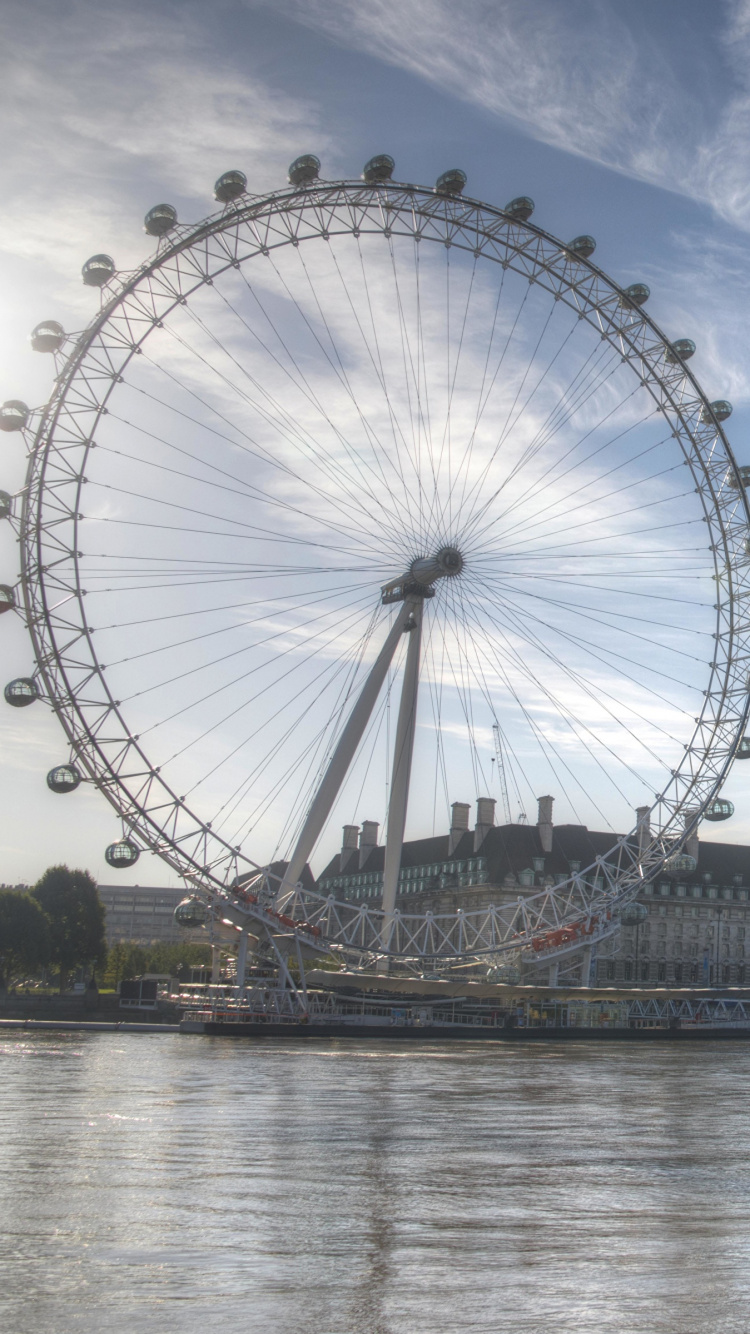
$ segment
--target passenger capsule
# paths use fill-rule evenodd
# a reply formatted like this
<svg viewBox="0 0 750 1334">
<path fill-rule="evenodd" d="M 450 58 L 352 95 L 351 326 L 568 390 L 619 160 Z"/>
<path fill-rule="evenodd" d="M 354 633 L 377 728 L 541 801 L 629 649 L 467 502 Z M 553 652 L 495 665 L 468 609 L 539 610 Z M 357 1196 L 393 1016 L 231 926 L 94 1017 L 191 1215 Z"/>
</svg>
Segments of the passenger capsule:
<svg viewBox="0 0 750 1334">
<path fill-rule="evenodd" d="M 733 816 L 735 809 L 733 803 L 725 799 L 715 798 L 708 806 L 704 812 L 704 818 L 711 822 L 720 822 L 729 819 Z"/>
<path fill-rule="evenodd" d="M 510 201 L 505 207 L 503 211 L 514 219 L 524 222 L 528 220 L 532 215 L 535 207 L 534 202 L 530 197 L 524 196 L 520 196 Z"/>
<path fill-rule="evenodd" d="M 633 283 L 625 289 L 624 294 L 630 303 L 640 307 L 650 298 L 650 288 L 644 283 Z"/>
<path fill-rule="evenodd" d="M 39 352 L 53 353 L 59 350 L 65 338 L 65 332 L 61 324 L 53 320 L 47 320 L 36 326 L 30 337 L 32 349 Z"/>
<path fill-rule="evenodd" d="M 733 409 L 731 403 L 725 400 L 718 400 L 702 408 L 700 415 L 701 422 L 706 423 L 710 423 L 714 420 L 720 423 L 726 420 L 731 416 Z"/>
<path fill-rule="evenodd" d="M 20 431 L 26 426 L 30 413 L 28 406 L 20 400 L 9 400 L 0 406 L 0 430 L 7 432 Z"/>
<path fill-rule="evenodd" d="M 122 869 L 132 866 L 139 860 L 140 850 L 130 839 L 124 839 L 110 845 L 105 849 L 105 861 L 112 867 L 116 869 Z"/>
<path fill-rule="evenodd" d="M 492 983 L 515 986 L 521 981 L 521 971 L 517 964 L 507 963 L 490 968 L 487 973 L 487 980 Z"/>
<path fill-rule="evenodd" d="M 12 587 L 4 584 L 0 586 L 0 614 L 12 610 L 15 606 L 15 594 Z"/>
<path fill-rule="evenodd" d="M 102 288 L 116 274 L 116 267 L 113 259 L 107 254 L 98 254 L 89 258 L 82 267 L 82 276 L 83 284 L 91 287 Z"/>
<path fill-rule="evenodd" d="M 443 173 L 438 179 L 435 186 L 435 192 L 444 195 L 460 195 L 465 187 L 467 180 L 466 174 L 461 169 L 455 168 Z"/>
<path fill-rule="evenodd" d="M 636 926 L 643 922 L 648 916 L 648 911 L 647 906 L 637 901 L 633 901 L 624 905 L 620 912 L 620 921 L 622 925 L 629 926 Z"/>
<path fill-rule="evenodd" d="M 198 896 L 188 896 L 177 905 L 173 915 L 175 923 L 184 928 L 197 928 L 205 924 L 209 918 L 208 907 Z"/>
<path fill-rule="evenodd" d="M 157 237 L 162 237 L 175 227 L 177 220 L 177 213 L 175 208 L 168 204 L 159 204 L 151 209 L 146 215 L 144 221 L 144 229 L 147 234 Z"/>
<path fill-rule="evenodd" d="M 746 759 L 750 759 L 750 736 L 743 736 L 740 740 L 735 753 L 735 759 L 739 760 Z"/>
<path fill-rule="evenodd" d="M 0 491 L 0 520 L 11 517 L 13 506 L 13 499 L 11 495 L 4 491 Z"/>
<path fill-rule="evenodd" d="M 697 860 L 692 856 L 685 852 L 680 852 L 674 854 L 665 861 L 665 869 L 667 873 L 676 875 L 693 873 L 697 868 Z"/>
<path fill-rule="evenodd" d="M 214 186 L 214 198 L 219 202 L 225 203 L 230 202 L 240 197 L 247 191 L 247 176 L 239 170 L 231 170 L 224 173 L 219 177 Z"/>
<path fill-rule="evenodd" d="M 391 179 L 395 166 L 394 159 L 388 155 L 383 154 L 372 157 L 365 165 L 361 178 L 368 184 L 381 182 L 385 182 Z"/>
<path fill-rule="evenodd" d="M 685 362 L 693 356 L 696 350 L 696 345 L 691 339 L 679 339 L 670 345 L 666 352 L 666 361 L 671 364 L 677 364 L 681 362 Z"/>
<path fill-rule="evenodd" d="M 297 186 L 310 184 L 318 178 L 321 165 L 320 161 L 315 155 L 306 154 L 294 159 L 288 170 L 288 179 L 290 183 Z"/>
<path fill-rule="evenodd" d="M 47 785 L 52 792 L 59 794 L 75 791 L 82 781 L 80 772 L 73 764 L 67 764 L 58 766 L 49 771 L 46 777 Z"/>
<path fill-rule="evenodd" d="M 725 476 L 725 481 L 729 488 L 735 490 L 740 490 L 740 487 L 746 488 L 750 486 L 750 466 L 737 467 L 737 473 L 730 469 Z"/>
<path fill-rule="evenodd" d="M 39 691 L 34 678 L 18 678 L 11 681 L 4 689 L 4 696 L 7 703 L 13 707 L 22 708 L 31 704 L 39 698 Z"/>
<path fill-rule="evenodd" d="M 567 245 L 566 249 L 578 258 L 586 259 L 592 255 L 596 248 L 596 243 L 593 237 L 586 235 L 582 235 L 575 238 Z"/>
</svg>

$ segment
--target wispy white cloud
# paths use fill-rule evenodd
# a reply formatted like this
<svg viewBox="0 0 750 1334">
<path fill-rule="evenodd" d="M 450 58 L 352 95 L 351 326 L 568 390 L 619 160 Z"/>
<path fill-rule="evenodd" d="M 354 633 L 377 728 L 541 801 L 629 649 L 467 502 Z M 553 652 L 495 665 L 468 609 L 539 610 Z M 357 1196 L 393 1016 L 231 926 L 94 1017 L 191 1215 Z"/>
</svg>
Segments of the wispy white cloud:
<svg viewBox="0 0 750 1334">
<path fill-rule="evenodd" d="M 713 205 L 725 218 L 750 229 L 750 7 L 747 0 L 734 0 L 711 9 L 711 25 L 695 34 L 695 40 L 713 40 L 715 57 L 727 68 L 723 96 L 710 108 L 682 74 L 676 49 L 659 45 L 651 28 L 633 29 L 622 6 L 578 0 L 562 5 L 553 0 L 539 0 L 531 6 L 514 0 L 465 0 L 459 7 L 448 0 L 373 0 L 366 6 L 351 0 L 286 0 L 285 8 L 301 22 L 322 31 L 340 43 L 363 50 L 510 121 L 544 143 Z"/>
</svg>

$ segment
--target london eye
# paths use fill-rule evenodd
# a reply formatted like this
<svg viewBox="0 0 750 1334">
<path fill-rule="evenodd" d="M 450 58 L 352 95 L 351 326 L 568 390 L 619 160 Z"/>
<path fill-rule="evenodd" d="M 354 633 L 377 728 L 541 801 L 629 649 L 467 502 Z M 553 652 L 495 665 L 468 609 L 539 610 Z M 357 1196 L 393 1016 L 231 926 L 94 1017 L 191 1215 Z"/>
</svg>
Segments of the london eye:
<svg viewBox="0 0 750 1334">
<path fill-rule="evenodd" d="M 101 303 L 86 329 L 70 333 L 55 319 L 33 329 L 32 348 L 54 359 L 54 392 L 38 409 L 10 399 L 0 410 L 0 428 L 26 442 L 29 469 L 21 495 L 0 494 L 0 515 L 19 529 L 21 576 L 0 588 L 0 608 L 23 616 L 32 653 L 4 693 L 15 708 L 47 700 L 65 733 L 47 784 L 61 796 L 91 782 L 112 805 L 118 823 L 106 860 L 127 869 L 146 848 L 165 860 L 213 915 L 313 956 L 335 951 L 358 966 L 414 969 L 512 957 L 543 963 L 610 934 L 642 884 L 679 859 L 698 824 L 732 814 L 721 790 L 734 758 L 746 758 L 750 651 L 747 469 L 738 466 L 724 431 L 732 406 L 697 383 L 690 338 L 667 336 L 647 314 L 648 286 L 607 276 L 586 233 L 563 243 L 539 226 L 526 195 L 499 207 L 469 198 L 463 171 L 447 170 L 432 187 L 395 182 L 392 158 L 375 156 L 356 180 L 324 181 L 315 156 L 297 158 L 282 189 L 257 195 L 239 170 L 216 181 L 216 211 L 199 223 L 182 223 L 167 203 L 151 208 L 144 225 L 156 248 L 136 271 L 120 272 L 110 255 L 93 255 L 81 274 Z M 410 902 L 399 871 L 407 825 L 433 830 L 459 796 L 490 793 L 493 742 L 501 747 L 506 798 L 514 812 L 555 791 L 573 822 L 611 830 L 610 852 L 541 888 L 442 916 Z M 319 892 L 304 872 L 338 824 L 366 817 L 385 832 L 383 880 L 345 899 Z"/>
</svg>

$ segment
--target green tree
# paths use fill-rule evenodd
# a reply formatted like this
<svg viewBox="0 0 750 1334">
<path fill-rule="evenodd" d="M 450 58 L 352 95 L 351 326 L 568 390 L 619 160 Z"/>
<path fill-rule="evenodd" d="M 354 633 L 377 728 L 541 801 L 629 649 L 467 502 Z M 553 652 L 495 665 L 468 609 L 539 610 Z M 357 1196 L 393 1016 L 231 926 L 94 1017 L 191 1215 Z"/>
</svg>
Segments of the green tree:
<svg viewBox="0 0 750 1334">
<path fill-rule="evenodd" d="M 67 979 L 70 973 L 85 965 L 103 967 L 106 959 L 105 924 L 105 912 L 99 897 L 96 882 L 88 872 L 62 865 L 49 868 L 34 887 L 32 895 L 50 919 L 50 959 L 60 970 L 60 991 L 64 990 Z"/>
<path fill-rule="evenodd" d="M 17 979 L 37 971 L 49 961 L 50 951 L 50 923 L 40 904 L 29 894 L 4 889 L 0 894 L 0 984 L 4 981 L 8 987 Z"/>
</svg>

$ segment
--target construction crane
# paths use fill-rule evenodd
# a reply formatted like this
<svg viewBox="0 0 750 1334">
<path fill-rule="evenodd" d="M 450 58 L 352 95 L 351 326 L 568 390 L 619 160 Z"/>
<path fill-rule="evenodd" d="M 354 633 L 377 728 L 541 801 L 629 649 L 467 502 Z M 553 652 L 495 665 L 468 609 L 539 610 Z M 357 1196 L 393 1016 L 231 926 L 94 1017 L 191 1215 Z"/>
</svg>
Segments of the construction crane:
<svg viewBox="0 0 750 1334">
<path fill-rule="evenodd" d="M 505 821 L 509 825 L 512 821 L 506 776 L 502 742 L 499 724 L 495 721 L 493 728 L 495 754 Z"/>
</svg>

